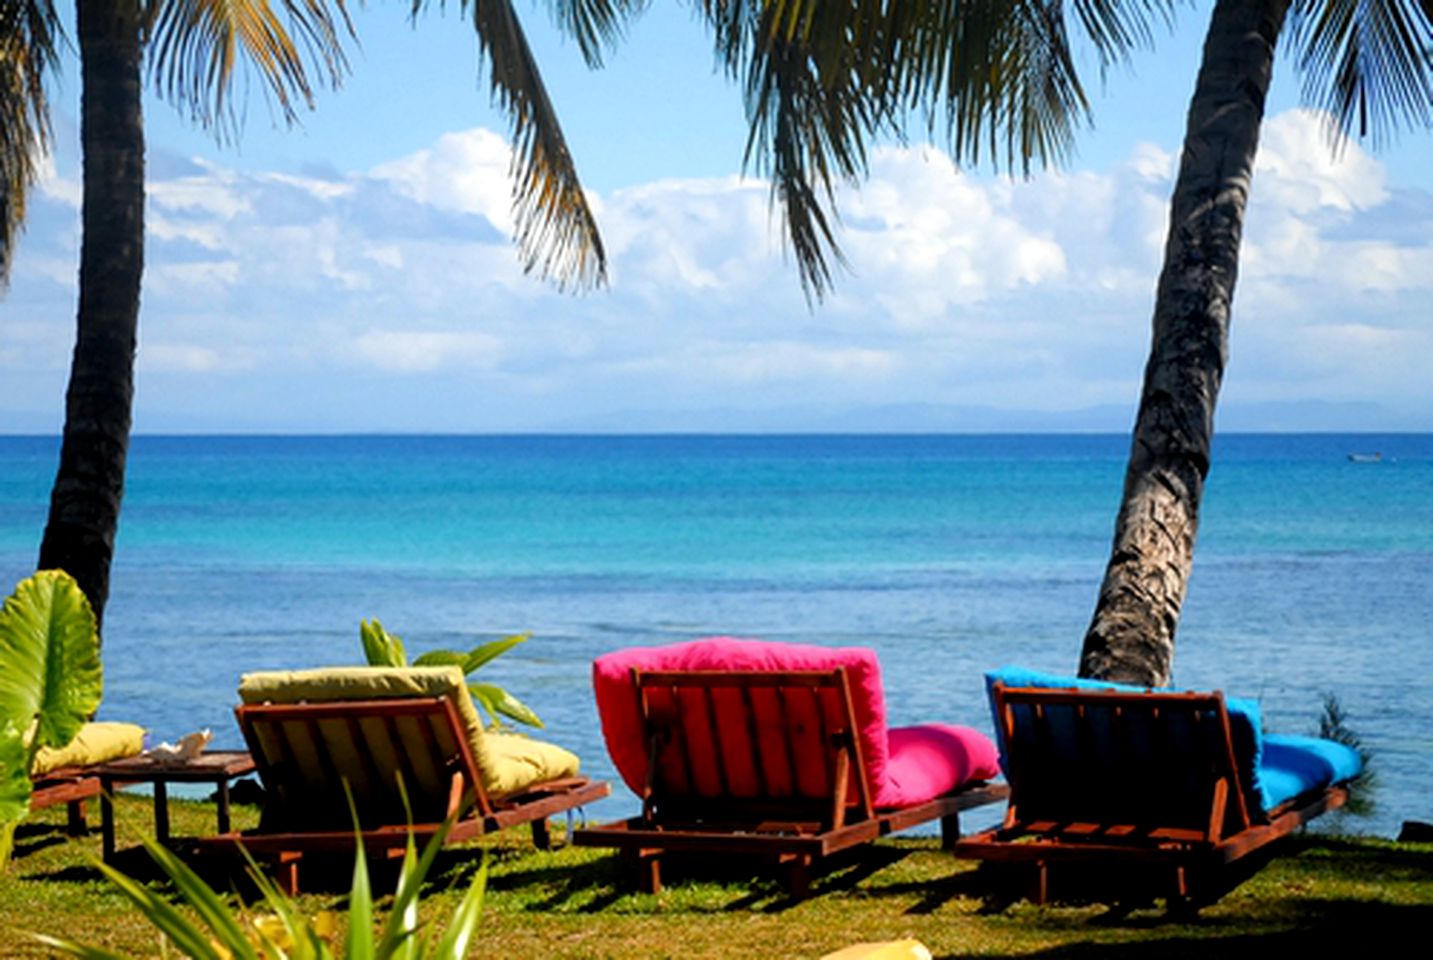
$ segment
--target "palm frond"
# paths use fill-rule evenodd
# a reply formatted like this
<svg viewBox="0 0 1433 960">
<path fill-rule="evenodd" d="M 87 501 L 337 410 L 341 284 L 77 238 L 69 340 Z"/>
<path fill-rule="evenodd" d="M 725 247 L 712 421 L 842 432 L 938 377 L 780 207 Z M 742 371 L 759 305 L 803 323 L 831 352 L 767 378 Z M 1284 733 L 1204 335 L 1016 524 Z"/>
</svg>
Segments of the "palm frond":
<svg viewBox="0 0 1433 960">
<path fill-rule="evenodd" d="M 857 180 L 866 173 L 867 140 L 880 135 L 903 140 L 911 118 L 922 118 L 932 138 L 940 131 L 958 161 L 1022 170 L 1062 162 L 1069 154 L 1077 126 L 1088 119 L 1088 107 L 1067 36 L 1067 5 L 1059 0 L 983 0 L 954 4 L 941 0 L 853 0 L 840 4 L 811 0 L 772 0 L 748 4 L 735 0 L 703 0 L 697 5 L 713 34 L 716 57 L 731 76 L 741 78 L 750 128 L 746 164 L 770 175 L 808 300 L 822 298 L 831 287 L 833 263 L 843 263 L 835 235 L 834 183 Z M 1171 18 L 1174 0 L 1075 0 L 1074 17 L 1105 65 L 1152 41 L 1154 23 Z"/>
<path fill-rule="evenodd" d="M 191 119 L 224 141 L 238 134 L 239 120 L 231 96 L 236 71 L 245 66 L 255 70 L 273 108 L 287 124 L 297 121 L 299 104 L 312 108 L 314 89 L 309 72 L 316 71 L 327 84 L 336 87 L 349 69 L 342 42 L 355 35 L 343 0 L 144 0 L 147 66 L 153 83 L 162 96 L 189 113 Z"/>
<path fill-rule="evenodd" d="M 575 39 L 588 65 L 596 68 L 602 65 L 604 51 L 613 48 L 624 37 L 626 24 L 646 10 L 649 0 L 547 0 L 551 16 L 560 29 Z"/>
<path fill-rule="evenodd" d="M 1433 0 L 1297 0 L 1289 14 L 1296 62 L 1303 76 L 1303 97 L 1309 105 L 1326 110 L 1332 118 L 1330 133 L 1337 143 L 1356 129 L 1358 137 L 1369 137 L 1375 147 L 1382 146 L 1403 129 L 1433 125 Z"/>
<path fill-rule="evenodd" d="M 562 288 L 591 289 L 606 281 L 606 259 L 601 237 L 536 62 L 513 6 L 508 0 L 460 0 L 463 11 L 470 14 L 481 54 L 488 59 L 491 98 L 512 120 L 514 200 L 514 215 L 519 252 L 526 271 L 555 282 Z M 572 14 L 579 24 L 579 42 L 594 44 L 606 35 L 622 10 L 641 8 L 639 3 L 587 1 L 584 14 Z M 414 16 L 428 6 L 429 0 L 411 0 Z"/>
<path fill-rule="evenodd" d="M 53 4 L 47 0 L 5 0 L 0 5 L 0 290 L 8 281 L 14 247 L 25 216 L 28 193 L 39 172 L 39 162 L 48 149 L 51 133 L 44 78 L 54 68 L 58 45 L 64 37 Z"/>
</svg>

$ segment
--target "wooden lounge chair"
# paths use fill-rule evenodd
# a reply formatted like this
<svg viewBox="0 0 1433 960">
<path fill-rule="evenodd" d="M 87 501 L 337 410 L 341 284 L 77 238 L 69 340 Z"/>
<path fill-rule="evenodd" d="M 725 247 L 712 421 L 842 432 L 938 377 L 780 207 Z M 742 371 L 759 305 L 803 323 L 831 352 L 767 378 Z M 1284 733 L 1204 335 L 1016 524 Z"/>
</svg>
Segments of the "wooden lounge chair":
<svg viewBox="0 0 1433 960">
<path fill-rule="evenodd" d="M 91 722 L 84 725 L 69 745 L 63 748 L 41 748 L 36 758 L 30 806 L 33 811 L 64 803 L 67 808 L 67 833 L 80 836 L 87 831 L 86 801 L 101 794 L 101 782 L 93 771 L 97 765 L 112 760 L 139 754 L 143 750 L 144 729 L 133 724 L 110 722 Z"/>
<path fill-rule="evenodd" d="M 665 852 L 765 856 L 783 866 L 792 896 L 807 896 L 813 862 L 830 854 L 924 822 L 939 820 L 947 846 L 958 836 L 958 812 L 1003 798 L 1005 787 L 982 782 L 996 773 L 994 744 L 972 729 L 936 725 L 887 731 L 874 652 L 855 648 L 839 650 L 717 638 L 688 644 L 619 652 L 599 659 L 594 668 L 599 710 L 613 762 L 643 801 L 639 817 L 574 832 L 576 845 L 616 847 L 635 872 L 640 890 L 660 890 L 660 858 Z"/>
<path fill-rule="evenodd" d="M 236 719 L 252 754 L 267 797 L 257 830 L 197 839 L 194 850 L 202 853 L 242 846 L 257 858 L 277 860 L 279 883 L 294 893 L 299 885 L 298 864 L 306 853 L 352 851 L 357 839 L 377 856 L 400 856 L 411 833 L 420 845 L 448 818 L 456 819 L 446 841 L 453 844 L 514 825 L 530 824 L 536 846 L 550 846 L 547 818 L 609 795 L 610 785 L 577 776 L 577 758 L 558 746 L 516 735 L 484 731 L 468 696 L 461 671 L 455 667 L 430 668 L 356 668 L 245 676 L 240 693 L 247 702 L 236 708 Z M 361 831 L 357 835 L 345 788 L 352 793 Z"/>
<path fill-rule="evenodd" d="M 1344 782 L 1358 774 L 1362 763 L 1356 751 L 1328 740 L 1262 734 L 1257 704 L 1214 693 L 1154 692 L 1009 669 L 990 675 L 990 693 L 1011 797 L 1003 825 L 957 842 L 956 856 L 1030 867 L 1028 896 L 1037 903 L 1050 898 L 1050 870 L 1055 867 L 1080 899 L 1126 900 L 1164 895 L 1172 908 L 1197 906 L 1217 899 L 1262 861 L 1251 856 L 1320 814 L 1345 804 L 1348 794 Z"/>
<path fill-rule="evenodd" d="M 63 803 L 67 806 L 67 832 L 73 836 L 83 835 L 88 829 L 86 810 L 87 799 L 100 795 L 100 780 L 88 772 L 85 767 L 69 766 L 59 768 L 34 777 L 30 805 L 30 810 L 37 810 Z"/>
</svg>

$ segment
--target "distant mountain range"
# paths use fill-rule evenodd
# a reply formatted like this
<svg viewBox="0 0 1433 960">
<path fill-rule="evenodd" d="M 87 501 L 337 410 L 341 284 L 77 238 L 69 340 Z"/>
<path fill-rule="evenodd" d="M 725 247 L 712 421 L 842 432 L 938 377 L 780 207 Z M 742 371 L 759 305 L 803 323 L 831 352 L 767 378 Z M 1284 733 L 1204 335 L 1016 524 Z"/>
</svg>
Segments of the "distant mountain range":
<svg viewBox="0 0 1433 960">
<path fill-rule="evenodd" d="M 1106 405 L 1067 411 L 1048 411 L 972 406 L 912 403 L 850 406 L 804 404 L 758 409 L 719 407 L 685 410 L 615 410 L 578 417 L 543 419 L 497 426 L 476 424 L 469 430 L 411 425 L 317 422 L 305 419 L 277 421 L 235 410 L 224 420 L 196 413 L 144 410 L 137 418 L 136 431 L 143 434 L 182 434 L 463 433 L 1120 433 L 1131 431 L 1134 406 Z M 1229 403 L 1219 409 L 1217 428 L 1222 433 L 1364 433 L 1433 432 L 1433 411 L 1402 413 L 1374 403 L 1307 402 Z M 29 411 L 0 411 L 0 434 L 58 434 L 60 410 L 44 415 Z"/>
</svg>

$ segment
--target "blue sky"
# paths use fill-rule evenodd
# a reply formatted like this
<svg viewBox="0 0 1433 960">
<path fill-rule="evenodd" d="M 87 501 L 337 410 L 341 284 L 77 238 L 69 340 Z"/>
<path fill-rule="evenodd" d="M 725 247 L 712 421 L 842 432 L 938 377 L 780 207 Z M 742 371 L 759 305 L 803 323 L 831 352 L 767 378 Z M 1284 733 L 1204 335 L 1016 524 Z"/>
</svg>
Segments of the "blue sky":
<svg viewBox="0 0 1433 960">
<path fill-rule="evenodd" d="M 1137 399 L 1171 180 L 1202 39 L 1204 11 L 1184 10 L 1177 30 L 1101 83 L 1091 63 L 1094 121 L 1069 169 L 1012 181 L 986 170 L 960 171 L 935 147 L 890 144 L 873 154 L 870 182 L 840 197 L 852 271 L 818 310 L 807 310 L 760 178 L 739 178 L 745 127 L 738 91 L 714 70 L 708 39 L 680 5 L 656 4 L 600 73 L 590 73 L 537 7 L 519 4 L 612 255 L 610 289 L 574 298 L 523 277 L 509 241 L 506 128 L 479 87 L 471 29 L 452 11 L 410 24 L 400 3 L 356 11 L 361 47 L 342 91 L 324 94 L 298 130 L 275 129 L 260 95 L 250 97 L 240 146 L 222 150 L 163 103 L 148 102 L 150 208 L 136 422 L 138 432 L 792 429 L 1126 429 Z M 1433 135 L 1410 135 L 1377 156 L 1354 144 L 1334 163 L 1314 115 L 1298 112 L 1298 80 L 1284 63 L 1275 81 L 1253 193 L 1220 422 L 1223 429 L 1433 429 L 1427 369 L 1433 346 Z M 77 85 L 71 72 L 57 98 L 54 168 L 38 191 L 0 316 L 0 429 L 24 433 L 58 428 L 72 332 L 78 240 Z"/>
</svg>

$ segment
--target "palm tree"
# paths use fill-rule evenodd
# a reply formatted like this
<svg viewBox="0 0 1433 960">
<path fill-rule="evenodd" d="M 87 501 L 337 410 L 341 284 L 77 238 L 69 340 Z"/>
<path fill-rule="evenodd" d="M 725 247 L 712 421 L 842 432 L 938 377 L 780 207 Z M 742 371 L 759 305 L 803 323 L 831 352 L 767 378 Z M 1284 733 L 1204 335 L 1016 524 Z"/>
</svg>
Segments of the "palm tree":
<svg viewBox="0 0 1433 960">
<path fill-rule="evenodd" d="M 1175 631 L 1189 576 L 1204 480 L 1209 469 L 1214 410 L 1224 369 L 1243 218 L 1277 41 L 1290 32 L 1307 102 L 1329 111 L 1331 150 L 1354 129 L 1378 146 L 1404 125 L 1428 127 L 1433 110 L 1433 0 L 1219 0 L 1212 14 L 1174 193 L 1165 260 L 1157 290 L 1151 347 L 1110 559 L 1080 660 L 1081 675 L 1157 686 L 1169 683 Z M 840 260 L 832 226 L 832 177 L 855 180 L 865 171 L 863 137 L 878 132 L 902 133 L 911 110 L 921 110 L 932 133 L 942 118 L 956 159 L 978 163 L 982 145 L 1010 168 L 1060 160 L 1087 106 L 1066 42 L 1065 16 L 1070 13 L 1106 63 L 1151 40 L 1151 24 L 1172 14 L 1173 5 L 1159 0 L 1075 0 L 1013 0 L 981 3 L 773 0 L 744 22 L 727 2 L 706 3 L 732 72 L 743 77 L 758 157 L 768 157 L 808 292 L 819 298 L 831 286 L 830 260 Z"/>
<path fill-rule="evenodd" d="M 1204 481 L 1208 473 L 1215 407 L 1228 353 L 1228 337 L 1243 221 L 1277 41 L 1287 32 L 1295 45 L 1295 60 L 1305 76 L 1304 98 L 1329 110 L 1332 147 L 1355 128 L 1378 145 L 1404 124 L 1428 126 L 1433 116 L 1433 1 L 1413 0 L 1219 0 L 1211 17 L 1173 196 L 1169 230 L 1155 304 L 1152 341 L 1110 559 L 1081 655 L 1080 672 L 1085 676 L 1157 686 L 1170 683 L 1175 632 L 1191 569 Z"/>
<path fill-rule="evenodd" d="M 228 96 L 240 55 L 256 71 L 281 116 L 292 123 L 299 101 L 312 106 L 313 90 L 307 75 L 314 67 L 335 86 L 347 68 L 341 38 L 352 29 L 341 0 L 76 0 L 76 32 L 82 72 L 81 143 L 84 170 L 77 334 L 68 389 L 61 454 L 38 566 L 65 570 L 77 579 L 100 620 L 106 601 L 130 435 L 144 239 L 144 133 L 141 108 L 142 64 L 146 57 L 152 79 L 162 94 L 224 140 L 238 131 Z M 509 2 L 462 0 L 490 66 L 492 96 L 513 119 L 516 239 L 527 270 L 564 285 L 593 286 L 605 280 L 605 258 L 596 226 L 518 19 Z M 48 123 L 43 83 L 53 64 L 59 23 L 51 0 L 2 0 L 0 21 L 0 280 L 8 266 L 15 231 L 23 217 L 25 193 L 35 175 L 34 158 L 47 143 Z M 595 61 L 632 5 L 624 0 L 571 0 L 557 5 L 588 59 Z M 427 0 L 414 0 L 414 16 L 428 6 Z"/>
</svg>

